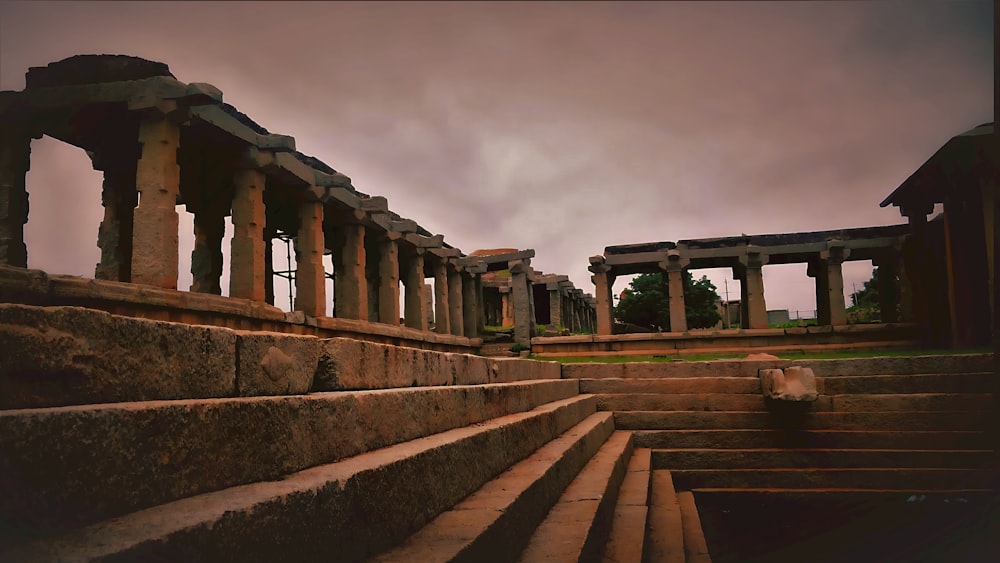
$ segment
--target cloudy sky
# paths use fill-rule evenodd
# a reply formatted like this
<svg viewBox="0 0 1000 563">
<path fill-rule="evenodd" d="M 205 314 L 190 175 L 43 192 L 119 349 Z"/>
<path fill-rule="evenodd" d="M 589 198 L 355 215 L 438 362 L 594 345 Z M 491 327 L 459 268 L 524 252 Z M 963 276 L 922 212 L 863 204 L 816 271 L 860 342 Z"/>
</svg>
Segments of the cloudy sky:
<svg viewBox="0 0 1000 563">
<path fill-rule="evenodd" d="M 568 275 L 577 286 L 593 293 L 586 261 L 608 245 L 703 237 L 835 229 L 903 222 L 896 209 L 880 209 L 877 204 L 952 136 L 993 119 L 993 2 L 904 2 L 680 3 L 310 2 L 306 3 L 0 2 L 0 90 L 22 90 L 26 69 L 83 53 L 127 54 L 167 63 L 179 81 L 214 83 L 231 103 L 271 131 L 294 136 L 299 149 L 350 175 L 360 191 L 388 197 L 390 208 L 465 251 L 499 247 L 535 248 L 534 268 Z M 33 168 L 28 177 L 32 213 L 27 229 L 30 267 L 92 277 L 100 215 L 100 179 L 81 150 L 45 139 L 33 142 Z M 814 288 L 802 265 L 764 267 L 767 308 L 815 309 Z M 847 292 L 870 276 L 870 262 L 845 266 Z M 739 297 L 730 271 L 705 271 L 719 288 Z M 188 268 L 189 233 L 182 232 L 181 272 Z"/>
</svg>

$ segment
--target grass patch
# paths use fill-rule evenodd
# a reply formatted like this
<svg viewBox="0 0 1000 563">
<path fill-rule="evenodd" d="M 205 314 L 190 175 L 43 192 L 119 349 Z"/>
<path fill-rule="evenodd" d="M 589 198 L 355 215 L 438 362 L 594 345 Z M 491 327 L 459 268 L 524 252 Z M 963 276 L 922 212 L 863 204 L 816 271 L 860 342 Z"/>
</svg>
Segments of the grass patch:
<svg viewBox="0 0 1000 563">
<path fill-rule="evenodd" d="M 902 349 L 825 351 L 817 352 L 768 352 L 782 359 L 796 360 L 803 359 L 831 359 L 941 355 L 954 355 L 992 352 L 991 348 L 978 348 L 976 349 L 937 349 L 933 350 L 917 349 Z M 654 355 L 636 356 L 554 356 L 539 357 L 534 355 L 530 358 L 546 361 L 556 361 L 562 363 L 607 363 L 650 362 L 707 361 L 725 359 L 738 359 L 745 358 L 748 353 L 725 353 L 713 354 L 702 354 L 679 356 Z"/>
</svg>

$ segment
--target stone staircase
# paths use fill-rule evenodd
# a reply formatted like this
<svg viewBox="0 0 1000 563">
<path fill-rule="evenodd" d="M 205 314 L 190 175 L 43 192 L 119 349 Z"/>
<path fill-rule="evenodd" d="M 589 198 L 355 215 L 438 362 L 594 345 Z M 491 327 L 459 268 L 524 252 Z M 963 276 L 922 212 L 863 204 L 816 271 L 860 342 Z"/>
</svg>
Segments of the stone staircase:
<svg viewBox="0 0 1000 563">
<path fill-rule="evenodd" d="M 6 391 L 0 421 L 0 561 L 536 561 L 693 562 L 741 560 L 745 554 L 726 537 L 755 520 L 750 507 L 794 502 L 807 506 L 896 495 L 978 502 L 996 488 L 985 468 L 992 457 L 984 431 L 988 401 L 984 357 L 913 361 L 907 369 L 846 363 L 815 364 L 822 396 L 808 413 L 776 415 L 766 410 L 755 373 L 766 361 L 614 365 L 570 365 L 435 352 L 351 340 L 254 333 L 133 319 L 144 338 L 120 338 L 117 353 L 147 359 L 148 373 L 84 360 L 96 324 L 120 322 L 110 315 L 69 308 L 32 312 L 32 325 L 19 325 L 0 308 L 0 344 L 18 354 L 0 357 L 0 382 Z M 211 388 L 158 372 L 154 360 L 166 350 L 175 368 L 215 382 Z M 198 331 L 203 372 L 197 372 L 174 344 L 190 337 L 188 330 Z M 744 517 L 734 525 L 729 511 Z"/>
<path fill-rule="evenodd" d="M 947 518 L 1000 532 L 1000 516 L 994 494 L 997 485 L 991 428 L 992 357 L 972 356 L 839 360 L 641 364 L 602 370 L 592 365 L 564 365 L 564 376 L 581 378 L 581 392 L 596 395 L 599 410 L 614 411 L 617 429 L 633 432 L 637 448 L 650 448 L 654 484 L 671 480 L 684 504 L 711 507 L 700 514 L 716 561 L 877 560 L 869 557 L 881 546 L 887 559 L 898 556 L 899 537 L 869 542 L 873 551 L 845 552 L 843 546 L 857 544 L 859 520 L 876 530 L 919 510 L 924 521 L 936 519 L 941 526 L 921 532 L 941 536 L 929 548 L 904 555 L 902 559 L 939 551 L 944 562 L 954 555 L 955 543 L 1000 555 L 1000 544 L 983 545 L 988 533 L 964 537 L 945 525 Z M 770 407 L 763 401 L 756 369 L 784 367 L 794 364 L 811 367 L 816 373 L 819 399 L 807 408 Z M 880 526 L 860 515 L 882 514 Z M 831 529 L 854 530 L 855 535 L 831 533 Z M 844 514 L 857 516 L 852 524 Z"/>
</svg>

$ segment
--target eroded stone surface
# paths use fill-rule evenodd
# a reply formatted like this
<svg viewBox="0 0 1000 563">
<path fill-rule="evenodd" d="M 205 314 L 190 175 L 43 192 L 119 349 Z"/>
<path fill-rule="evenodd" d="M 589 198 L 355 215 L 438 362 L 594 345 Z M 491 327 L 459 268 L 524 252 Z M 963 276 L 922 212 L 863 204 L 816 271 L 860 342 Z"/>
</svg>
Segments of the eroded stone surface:
<svg viewBox="0 0 1000 563">
<path fill-rule="evenodd" d="M 816 379 L 812 369 L 798 366 L 792 366 L 783 370 L 775 369 L 763 369 L 759 371 L 763 397 L 775 400 L 795 402 L 812 402 L 818 400 L 818 393 L 816 385 Z"/>
<path fill-rule="evenodd" d="M 237 389 L 240 396 L 299 394 L 308 393 L 312 386 L 320 355 L 321 340 L 315 337 L 275 333 L 242 331 L 237 333 Z"/>
<path fill-rule="evenodd" d="M 235 363 L 236 335 L 228 329 L 180 324 L 116 316 L 104 312 L 74 307 L 40 307 L 0 303 L 0 375 L 0 408 L 18 408 L 111 402 L 232 396 L 235 391 Z"/>
</svg>

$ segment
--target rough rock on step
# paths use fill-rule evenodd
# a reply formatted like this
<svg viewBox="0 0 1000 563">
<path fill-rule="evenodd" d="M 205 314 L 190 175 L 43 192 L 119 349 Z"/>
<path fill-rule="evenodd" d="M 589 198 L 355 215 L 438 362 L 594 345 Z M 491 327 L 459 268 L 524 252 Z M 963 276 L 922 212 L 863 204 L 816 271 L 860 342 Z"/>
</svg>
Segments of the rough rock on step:
<svg viewBox="0 0 1000 563">
<path fill-rule="evenodd" d="M 793 402 L 815 402 L 819 396 L 817 390 L 815 376 L 811 368 L 796 366 L 792 366 L 783 370 L 775 369 L 761 369 L 759 373 L 762 392 L 765 398 L 778 401 Z"/>
<path fill-rule="evenodd" d="M 237 333 L 237 388 L 239 396 L 248 396 L 302 394 L 308 393 L 312 386 L 320 354 L 321 341 L 317 337 L 264 332 L 241 331 Z"/>
</svg>

